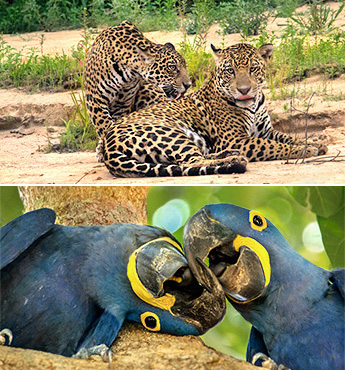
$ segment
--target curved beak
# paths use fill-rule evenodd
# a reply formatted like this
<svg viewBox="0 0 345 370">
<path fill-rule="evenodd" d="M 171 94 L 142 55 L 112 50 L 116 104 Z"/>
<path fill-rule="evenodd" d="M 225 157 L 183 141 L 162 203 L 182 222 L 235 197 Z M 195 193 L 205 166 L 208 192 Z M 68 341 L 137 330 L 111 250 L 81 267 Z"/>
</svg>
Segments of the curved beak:
<svg viewBox="0 0 345 370">
<path fill-rule="evenodd" d="M 188 267 L 187 261 L 183 255 L 177 252 L 175 248 L 168 243 L 159 239 L 157 239 L 149 243 L 145 246 L 139 249 L 136 258 L 136 271 L 141 282 L 151 295 L 155 298 L 163 297 L 165 293 L 164 288 L 165 283 L 170 280 L 182 283 L 184 282 L 184 275 L 185 271 Z"/>
<path fill-rule="evenodd" d="M 201 285 L 208 287 L 209 283 L 209 277 L 205 275 L 204 271 L 201 267 L 202 263 L 206 262 L 208 257 L 210 268 L 221 284 L 228 299 L 240 303 L 246 303 L 262 295 L 270 280 L 270 266 L 268 253 L 262 245 L 252 238 L 248 237 L 244 237 L 235 232 L 229 225 L 229 220 L 224 218 L 224 213 L 219 212 L 219 215 L 215 216 L 217 212 L 213 212 L 216 208 L 214 205 L 212 213 L 207 205 L 192 217 L 185 226 L 183 240 L 188 262 L 192 271 Z"/>
<path fill-rule="evenodd" d="M 185 318 L 189 322 L 194 324 L 198 329 L 200 335 L 205 333 L 209 329 L 219 323 L 223 318 L 226 312 L 226 302 L 223 289 L 220 283 L 210 269 L 205 265 L 201 265 L 202 275 L 208 283 L 208 289 L 206 289 L 200 285 L 193 275 L 192 278 L 188 285 L 178 288 L 177 285 L 173 291 L 176 298 L 176 302 L 171 311 L 175 315 Z"/>
<path fill-rule="evenodd" d="M 208 281 L 209 290 L 204 289 L 198 282 L 193 275 L 180 246 L 174 241 L 168 238 L 163 237 L 152 241 L 142 246 L 133 253 L 130 259 L 127 269 L 127 274 L 133 290 L 138 297 L 147 303 L 160 308 L 166 310 L 192 324 L 196 327 L 200 334 L 202 334 L 222 320 L 226 310 L 225 296 L 222 288 L 218 280 L 207 266 L 202 268 L 204 278 Z"/>
</svg>

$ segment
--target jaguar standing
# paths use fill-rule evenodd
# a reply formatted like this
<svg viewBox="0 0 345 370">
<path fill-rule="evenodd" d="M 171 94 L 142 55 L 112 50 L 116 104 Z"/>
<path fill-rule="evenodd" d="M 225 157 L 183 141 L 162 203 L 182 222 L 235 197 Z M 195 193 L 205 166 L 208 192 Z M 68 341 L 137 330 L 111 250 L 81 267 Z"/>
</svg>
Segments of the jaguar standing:
<svg viewBox="0 0 345 370">
<path fill-rule="evenodd" d="M 87 108 L 91 121 L 95 127 L 101 143 L 108 128 L 120 117 L 148 106 L 154 103 L 177 99 L 181 97 L 192 84 L 186 70 L 186 62 L 170 42 L 163 45 L 154 43 L 147 39 L 130 21 L 124 21 L 116 26 L 107 28 L 100 33 L 87 53 L 85 63 L 84 84 Z M 101 153 L 103 148 L 99 148 Z"/>
</svg>

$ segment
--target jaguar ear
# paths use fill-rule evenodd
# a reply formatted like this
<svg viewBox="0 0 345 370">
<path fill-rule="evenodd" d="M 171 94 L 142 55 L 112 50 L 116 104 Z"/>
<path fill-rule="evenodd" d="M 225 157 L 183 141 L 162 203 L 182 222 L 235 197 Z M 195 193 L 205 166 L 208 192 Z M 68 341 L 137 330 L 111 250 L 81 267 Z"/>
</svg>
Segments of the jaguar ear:
<svg viewBox="0 0 345 370">
<path fill-rule="evenodd" d="M 175 48 L 173 44 L 169 42 L 167 43 L 165 43 L 164 46 L 165 48 L 171 50 L 175 50 Z"/>
<path fill-rule="evenodd" d="M 269 61 L 273 53 L 274 48 L 272 44 L 263 44 L 258 50 L 259 53 L 263 59 L 267 62 Z"/>
<path fill-rule="evenodd" d="M 137 44 L 136 49 L 137 51 L 140 56 L 145 63 L 149 64 L 153 62 L 154 61 L 154 57 L 151 53 L 151 52 L 138 45 Z"/>
<path fill-rule="evenodd" d="M 223 57 L 223 50 L 219 48 L 217 48 L 212 44 L 210 45 L 214 55 L 214 58 L 217 64 Z"/>
</svg>

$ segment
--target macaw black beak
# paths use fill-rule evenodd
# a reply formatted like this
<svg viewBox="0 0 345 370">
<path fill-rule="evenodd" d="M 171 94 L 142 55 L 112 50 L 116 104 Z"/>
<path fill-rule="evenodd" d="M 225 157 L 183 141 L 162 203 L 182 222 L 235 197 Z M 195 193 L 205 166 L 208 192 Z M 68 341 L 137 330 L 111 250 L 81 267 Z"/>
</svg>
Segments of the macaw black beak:
<svg viewBox="0 0 345 370">
<path fill-rule="evenodd" d="M 190 277 L 188 283 L 182 286 L 172 283 L 170 285 L 166 284 L 166 290 L 176 297 L 176 302 L 170 311 L 175 315 L 183 317 L 188 321 L 192 323 L 197 327 L 200 334 L 204 334 L 209 329 L 219 323 L 223 318 L 226 312 L 226 302 L 224 292 L 220 283 L 210 269 L 205 265 L 201 265 L 202 275 L 208 284 L 208 288 L 202 287 L 192 274 L 189 266 L 187 271 Z"/>
<path fill-rule="evenodd" d="M 131 255 L 127 270 L 127 274 L 131 284 L 132 288 L 137 296 L 144 301 L 152 305 L 171 312 L 174 316 L 178 316 L 192 324 L 196 327 L 200 334 L 202 334 L 221 321 L 226 311 L 226 304 L 223 290 L 218 280 L 207 266 L 203 267 L 203 276 L 208 282 L 209 290 L 204 289 L 198 282 L 193 275 L 180 246 L 174 241 L 168 238 L 163 237 L 152 241 L 141 247 Z"/>
<path fill-rule="evenodd" d="M 269 282 L 270 276 L 270 270 L 267 251 L 257 242 L 251 238 L 246 238 L 239 235 L 220 221 L 212 217 L 211 213 L 206 206 L 190 218 L 184 229 L 184 246 L 189 265 L 196 278 L 200 284 L 206 287 L 209 285 L 209 277 L 204 274 L 204 270 L 201 266 L 209 259 L 209 266 L 221 284 L 228 299 L 240 303 L 246 303 L 260 296 L 264 291 Z"/>
</svg>

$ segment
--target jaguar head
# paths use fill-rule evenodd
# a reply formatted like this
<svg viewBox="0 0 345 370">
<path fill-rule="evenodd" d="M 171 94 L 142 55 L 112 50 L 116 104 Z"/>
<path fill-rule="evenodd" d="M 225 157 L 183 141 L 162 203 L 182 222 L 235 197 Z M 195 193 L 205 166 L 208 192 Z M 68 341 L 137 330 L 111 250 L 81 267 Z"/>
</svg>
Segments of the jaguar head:
<svg viewBox="0 0 345 370">
<path fill-rule="evenodd" d="M 137 49 L 144 63 L 144 65 L 141 71 L 141 76 L 148 82 L 158 87 L 163 90 L 169 100 L 181 99 L 191 85 L 191 81 L 186 70 L 186 63 L 183 57 L 176 51 L 174 45 L 167 43 L 163 45 L 156 45 L 153 50 L 143 49 L 138 47 Z"/>
<path fill-rule="evenodd" d="M 216 86 L 217 90 L 225 99 L 235 103 L 237 107 L 245 108 L 249 108 L 255 104 L 260 95 L 262 84 L 265 78 L 265 64 L 270 58 L 273 52 L 273 44 L 265 44 L 258 49 L 248 44 L 240 43 L 224 49 L 218 49 L 211 45 L 216 61 Z"/>
</svg>

